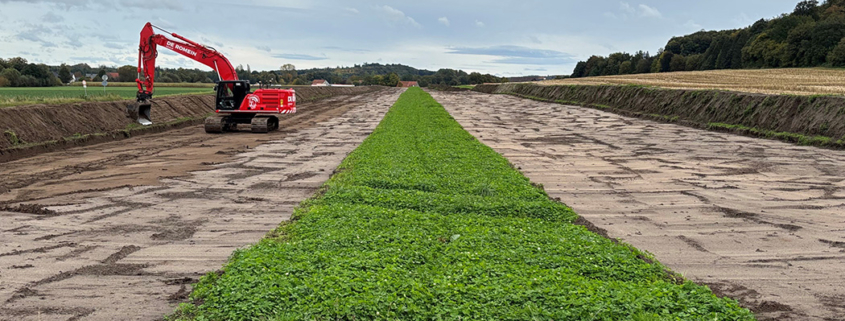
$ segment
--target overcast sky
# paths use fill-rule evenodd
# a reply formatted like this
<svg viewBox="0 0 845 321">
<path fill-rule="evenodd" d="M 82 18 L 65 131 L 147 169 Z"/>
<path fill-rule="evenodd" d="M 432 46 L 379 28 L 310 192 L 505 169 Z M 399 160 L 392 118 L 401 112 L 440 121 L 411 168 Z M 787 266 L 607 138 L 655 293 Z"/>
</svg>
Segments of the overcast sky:
<svg viewBox="0 0 845 321">
<path fill-rule="evenodd" d="M 347 66 L 366 62 L 399 63 L 426 69 L 452 68 L 506 76 L 536 74 L 547 75 L 570 74 L 576 62 L 595 54 L 606 55 L 613 52 L 645 50 L 653 53 L 673 36 L 688 34 L 702 29 L 715 30 L 745 27 L 760 18 L 769 18 L 791 11 L 799 0 L 577 0 L 416 1 L 266 0 L 124 0 L 104 1 L 82 0 L 0 0 L 0 57 L 22 56 L 31 61 L 50 64 L 81 63 L 113 65 L 136 64 L 139 31 L 147 21 L 198 42 L 214 47 L 225 54 L 233 64 L 250 65 L 253 70 L 278 69 L 281 64 L 292 63 L 298 68 Z M 168 67 L 207 68 L 163 48 L 158 65 Z"/>
</svg>

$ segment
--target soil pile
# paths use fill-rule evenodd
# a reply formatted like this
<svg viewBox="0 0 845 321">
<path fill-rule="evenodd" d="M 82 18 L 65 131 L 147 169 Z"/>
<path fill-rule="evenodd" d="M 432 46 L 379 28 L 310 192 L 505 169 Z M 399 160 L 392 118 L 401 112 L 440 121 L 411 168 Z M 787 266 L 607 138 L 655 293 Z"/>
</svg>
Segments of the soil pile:
<svg viewBox="0 0 845 321">
<path fill-rule="evenodd" d="M 0 108 L 0 162 L 69 147 L 120 139 L 139 134 L 159 132 L 200 123 L 208 114 L 213 112 L 214 95 L 188 95 L 158 98 L 153 100 L 152 115 L 155 125 L 141 128 L 125 116 L 126 106 L 135 102 L 130 100 L 108 102 L 96 102 L 55 105 L 32 105 Z M 302 104 L 340 95 L 361 94 L 378 90 L 384 87 L 296 87 L 297 101 Z"/>
<path fill-rule="evenodd" d="M 596 108 L 622 114 L 680 123 L 686 125 L 782 139 L 789 141 L 822 146 L 845 147 L 845 98 L 836 96 L 809 96 L 769 95 L 709 90 L 678 90 L 631 86 L 542 86 L 531 84 L 505 84 L 501 85 L 479 85 L 473 90 L 486 93 L 508 94 L 529 98 Z"/>
</svg>

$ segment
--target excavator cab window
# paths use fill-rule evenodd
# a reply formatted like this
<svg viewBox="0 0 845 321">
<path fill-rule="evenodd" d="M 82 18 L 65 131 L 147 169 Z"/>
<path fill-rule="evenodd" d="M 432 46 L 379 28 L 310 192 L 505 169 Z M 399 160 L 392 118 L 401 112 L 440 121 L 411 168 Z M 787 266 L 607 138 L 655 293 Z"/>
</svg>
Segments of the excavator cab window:
<svg viewBox="0 0 845 321">
<path fill-rule="evenodd" d="M 217 86 L 217 95 L 216 104 L 218 110 L 236 110 L 240 108 L 240 104 L 249 92 L 249 84 L 244 81 L 234 81 L 230 82 L 220 82 Z"/>
</svg>

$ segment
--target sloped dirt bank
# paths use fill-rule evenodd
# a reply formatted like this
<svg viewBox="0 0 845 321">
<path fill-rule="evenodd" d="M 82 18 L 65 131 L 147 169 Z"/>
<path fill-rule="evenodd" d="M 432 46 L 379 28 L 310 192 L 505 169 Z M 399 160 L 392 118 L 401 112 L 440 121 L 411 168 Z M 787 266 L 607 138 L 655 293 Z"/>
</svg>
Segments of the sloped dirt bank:
<svg viewBox="0 0 845 321">
<path fill-rule="evenodd" d="M 147 127 L 135 126 L 133 121 L 125 117 L 126 105 L 134 102 L 130 100 L 110 102 L 98 102 L 55 105 L 35 105 L 0 108 L 0 131 L 3 135 L 0 139 L 0 162 L 3 162 L 67 148 L 123 139 L 144 134 L 156 133 L 198 124 L 213 110 L 214 99 L 213 95 L 186 95 L 154 99 L 153 108 L 153 121 L 157 124 Z M 351 88 L 331 87 L 304 87 L 296 89 L 298 103 L 306 103 L 340 95 L 360 94 L 374 91 L 383 87 L 355 87 Z"/>
<path fill-rule="evenodd" d="M 532 84 L 506 84 L 502 85 L 478 85 L 474 90 L 479 92 L 512 95 L 533 99 L 589 107 L 625 115 L 677 123 L 682 125 L 746 135 L 778 139 L 804 145 L 845 148 L 845 98 L 834 96 L 812 96 L 768 95 L 708 90 L 677 90 L 652 88 L 637 86 L 543 86 Z"/>
</svg>

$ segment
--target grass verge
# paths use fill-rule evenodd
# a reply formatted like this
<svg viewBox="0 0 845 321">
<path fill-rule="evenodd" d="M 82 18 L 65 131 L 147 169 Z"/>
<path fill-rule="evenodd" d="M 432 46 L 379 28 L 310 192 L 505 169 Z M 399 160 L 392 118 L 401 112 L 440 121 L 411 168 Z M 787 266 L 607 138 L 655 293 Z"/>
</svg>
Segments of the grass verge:
<svg viewBox="0 0 845 321">
<path fill-rule="evenodd" d="M 700 320 L 753 320 L 752 314 L 729 299 L 716 298 L 709 289 L 689 282 L 674 283 L 662 265 L 641 258 L 650 256 L 624 244 L 618 244 L 571 223 L 578 217 L 568 207 L 553 200 L 510 165 L 507 160 L 469 134 L 430 96 L 419 88 L 410 88 L 399 99 L 372 134 L 340 164 L 338 171 L 315 197 L 300 204 L 291 223 L 283 224 L 253 247 L 235 252 L 221 274 L 210 273 L 201 279 L 191 295 L 192 303 L 183 304 L 169 319 L 186 320 L 358 320 L 388 319 L 419 320 L 447 319 L 526 320 L 648 320 L 657 319 Z"/>
</svg>

